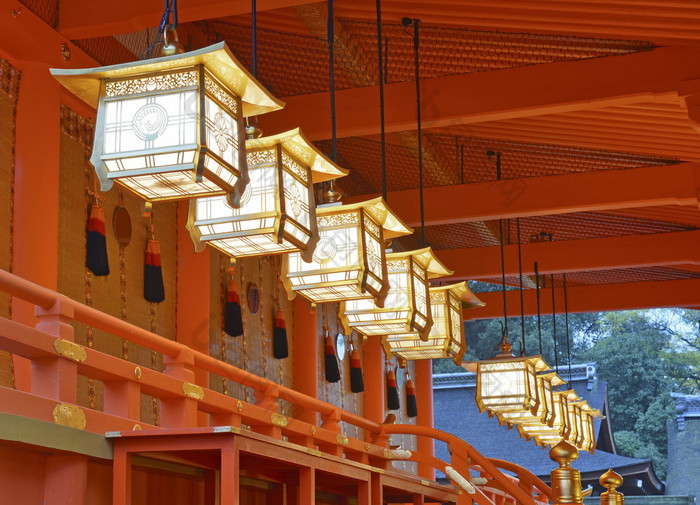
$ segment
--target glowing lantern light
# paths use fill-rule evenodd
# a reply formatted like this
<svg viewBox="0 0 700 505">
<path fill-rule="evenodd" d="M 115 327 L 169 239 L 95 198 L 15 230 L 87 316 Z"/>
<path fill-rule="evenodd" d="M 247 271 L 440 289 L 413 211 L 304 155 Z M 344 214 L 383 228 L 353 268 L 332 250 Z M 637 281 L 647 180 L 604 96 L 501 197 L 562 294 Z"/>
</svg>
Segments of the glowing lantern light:
<svg viewBox="0 0 700 505">
<path fill-rule="evenodd" d="M 304 261 L 310 261 L 319 238 L 317 230 L 316 209 L 313 184 L 346 175 L 347 171 L 338 167 L 313 146 L 299 130 L 295 129 L 278 135 L 246 140 L 247 163 L 250 180 L 242 199 L 240 208 L 236 209 L 229 206 L 225 196 L 199 198 L 191 201 L 187 227 L 199 252 L 208 244 L 231 256 L 240 257 L 301 251 Z"/>
<path fill-rule="evenodd" d="M 498 411 L 496 414 L 502 425 L 506 424 L 511 425 L 544 426 L 552 427 L 556 413 L 554 403 L 554 398 L 553 387 L 561 385 L 566 383 L 555 372 L 540 374 L 536 376 L 537 386 L 537 403 L 538 407 L 536 412 L 517 410 L 513 412 L 507 411 Z"/>
<path fill-rule="evenodd" d="M 433 324 L 428 293 L 428 280 L 453 273 L 439 261 L 430 248 L 413 251 L 390 253 L 386 255 L 387 274 L 390 287 L 382 308 L 377 307 L 371 299 L 363 299 L 346 301 L 341 306 L 339 316 L 345 331 L 348 335 L 353 329 L 364 335 L 382 335 L 415 332 L 421 334 L 421 339 L 426 340 Z"/>
<path fill-rule="evenodd" d="M 554 445 L 565 438 L 565 435 L 568 431 L 568 402 L 581 400 L 572 390 L 553 392 L 552 398 L 553 402 L 553 417 L 551 425 L 541 423 L 519 424 L 518 429 L 522 437 L 527 438 L 533 437 L 538 445 Z"/>
<path fill-rule="evenodd" d="M 395 354 L 406 360 L 452 358 L 455 364 L 460 364 L 466 348 L 462 310 L 464 303 L 464 308 L 472 308 L 485 305 L 469 289 L 466 281 L 454 284 L 429 288 L 430 306 L 433 323 L 426 340 L 422 340 L 421 334 L 417 332 L 386 335 L 382 338 L 384 348 L 389 358 Z"/>
<path fill-rule="evenodd" d="M 510 352 L 511 347 L 504 331 L 502 343 L 500 347 L 501 353 L 490 359 L 462 365 L 468 370 L 477 373 L 476 396 L 476 402 L 480 412 L 487 411 L 491 416 L 499 412 L 528 412 L 533 415 L 537 414 L 540 402 L 538 392 L 537 373 L 551 369 L 539 355 L 528 357 L 515 357 Z"/>
<path fill-rule="evenodd" d="M 291 300 L 299 293 L 314 303 L 336 302 L 361 298 L 374 299 L 377 305 L 381 307 L 389 287 L 387 280 L 384 240 L 412 232 L 388 207 L 380 197 L 372 200 L 348 205 L 332 204 L 317 207 L 316 212 L 318 230 L 320 238 L 310 263 L 306 263 L 299 252 L 291 252 L 283 262 L 282 280 Z"/>
<path fill-rule="evenodd" d="M 101 191 L 110 190 L 114 180 L 149 201 L 186 199 L 200 196 L 227 195 L 231 204 L 238 206 L 249 179 L 246 166 L 244 117 L 280 109 L 285 104 L 275 98 L 245 70 L 222 42 L 197 51 L 124 64 L 88 69 L 52 69 L 52 73 L 57 80 L 85 102 L 97 108 L 95 138 L 91 161 L 101 182 Z"/>
</svg>

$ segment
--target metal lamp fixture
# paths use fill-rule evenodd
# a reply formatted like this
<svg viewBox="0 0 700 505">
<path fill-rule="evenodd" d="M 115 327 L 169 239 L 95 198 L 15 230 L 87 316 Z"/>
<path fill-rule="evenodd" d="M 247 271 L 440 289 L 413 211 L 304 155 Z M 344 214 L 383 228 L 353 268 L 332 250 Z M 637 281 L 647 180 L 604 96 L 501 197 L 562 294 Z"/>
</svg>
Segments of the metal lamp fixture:
<svg viewBox="0 0 700 505">
<path fill-rule="evenodd" d="M 556 391 L 552 393 L 553 409 L 554 414 L 551 425 L 544 423 L 539 423 L 519 424 L 517 428 L 521 436 L 528 439 L 533 438 L 538 445 L 555 445 L 560 441 L 565 439 L 569 424 L 568 403 L 581 400 L 572 389 L 565 391 Z"/>
<path fill-rule="evenodd" d="M 115 181 L 149 201 L 187 199 L 200 196 L 226 195 L 231 205 L 238 207 L 249 179 L 246 162 L 244 117 L 265 113 L 282 108 L 284 104 L 273 96 L 246 71 L 223 42 L 196 51 L 129 63 L 89 69 L 52 69 L 51 73 L 59 82 L 81 99 L 97 109 L 95 137 L 91 161 L 101 182 L 101 191 L 108 191 Z"/>
<path fill-rule="evenodd" d="M 429 359 L 452 358 L 455 364 L 460 364 L 466 349 L 462 309 L 467 308 L 472 308 L 485 305 L 468 289 L 466 281 L 459 283 L 429 288 L 430 307 L 433 323 L 426 341 L 419 332 L 384 335 L 382 341 L 386 354 L 390 358 L 395 354 L 406 360 Z"/>
<path fill-rule="evenodd" d="M 390 287 L 385 300 L 383 308 L 379 308 L 370 299 L 348 300 L 341 305 L 339 316 L 347 335 L 354 329 L 365 336 L 395 334 L 409 332 L 418 332 L 423 340 L 427 340 L 433 322 L 431 313 L 428 280 L 452 274 L 438 259 L 430 248 L 424 248 L 419 250 L 386 254 L 387 275 Z"/>
<path fill-rule="evenodd" d="M 291 300 L 299 293 L 314 303 L 336 302 L 361 298 L 373 299 L 377 306 L 382 306 L 388 290 L 384 240 L 413 232 L 389 208 L 381 197 L 371 200 L 348 205 L 328 204 L 316 208 L 316 218 L 320 239 L 309 263 L 305 262 L 299 252 L 290 252 L 282 264 L 282 280 Z"/>
<path fill-rule="evenodd" d="M 298 128 L 281 134 L 246 141 L 247 162 L 250 182 L 237 209 L 230 206 L 225 196 L 208 197 L 191 200 L 187 225 L 198 252 L 208 244 L 233 257 L 244 257 L 300 251 L 304 260 L 310 262 L 319 238 L 317 229 L 316 210 L 313 184 L 334 179 L 347 174 L 347 170 L 340 168 L 328 159 L 306 139 Z"/>
<path fill-rule="evenodd" d="M 566 383 L 555 372 L 543 373 L 536 376 L 537 386 L 537 399 L 538 409 L 534 414 L 528 410 L 524 411 L 519 409 L 513 412 L 507 411 L 497 411 L 497 417 L 502 425 L 543 425 L 550 427 L 553 425 L 556 413 L 554 403 L 554 393 L 553 388 Z"/>
</svg>

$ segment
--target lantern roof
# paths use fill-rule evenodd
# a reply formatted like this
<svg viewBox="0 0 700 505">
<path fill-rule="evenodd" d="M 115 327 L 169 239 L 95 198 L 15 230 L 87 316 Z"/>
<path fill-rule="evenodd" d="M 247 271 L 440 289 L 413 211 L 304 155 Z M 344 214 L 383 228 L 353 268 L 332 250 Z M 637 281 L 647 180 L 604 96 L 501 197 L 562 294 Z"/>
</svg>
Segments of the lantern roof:
<svg viewBox="0 0 700 505">
<path fill-rule="evenodd" d="M 542 374 L 538 375 L 538 378 L 547 378 L 551 377 L 551 385 L 554 386 L 559 386 L 567 383 L 566 382 L 566 381 L 561 378 L 556 372 L 552 371 L 550 372 L 546 372 Z"/>
<path fill-rule="evenodd" d="M 451 291 L 456 296 L 462 300 L 463 308 L 473 308 L 485 306 L 485 303 L 480 300 L 469 288 L 466 281 L 461 281 L 463 282 L 440 286 L 430 286 L 430 292 L 445 291 Z"/>
<path fill-rule="evenodd" d="M 536 355 L 525 357 L 519 357 L 515 356 L 509 352 L 501 353 L 491 358 L 485 360 L 465 362 L 461 364 L 465 369 L 471 372 L 477 372 L 477 370 L 479 363 L 495 363 L 521 361 L 527 361 L 532 363 L 537 373 L 551 370 L 551 367 L 542 359 L 541 355 Z"/>
<path fill-rule="evenodd" d="M 407 251 L 393 252 L 388 254 L 387 257 L 396 258 L 405 258 L 412 257 L 422 265 L 426 269 L 429 279 L 447 276 L 453 274 L 454 272 L 444 265 L 435 254 L 431 247 L 427 247 L 422 249 Z"/>
<path fill-rule="evenodd" d="M 411 234 L 414 230 L 409 227 L 395 214 L 390 209 L 381 196 L 373 199 L 350 204 L 328 204 L 317 206 L 317 215 L 319 218 L 325 215 L 340 211 L 350 211 L 363 209 L 376 219 L 377 223 L 384 229 L 384 239 Z"/>
<path fill-rule="evenodd" d="M 136 76 L 141 74 L 162 71 L 170 71 L 202 64 L 219 80 L 241 98 L 244 116 L 253 116 L 281 109 L 286 104 L 272 95 L 262 84 L 257 81 L 235 57 L 224 41 L 207 47 L 185 53 L 114 65 L 82 69 L 50 69 L 51 74 L 67 89 L 91 106 L 97 108 L 101 80 L 107 78 L 122 78 Z"/>
<path fill-rule="evenodd" d="M 299 128 L 277 134 L 254 139 L 246 139 L 246 149 L 255 149 L 271 147 L 278 144 L 282 145 L 285 149 L 295 155 L 299 161 L 310 168 L 312 172 L 312 182 L 318 183 L 335 179 L 347 175 L 349 171 L 340 167 L 327 157 L 308 140 Z"/>
</svg>

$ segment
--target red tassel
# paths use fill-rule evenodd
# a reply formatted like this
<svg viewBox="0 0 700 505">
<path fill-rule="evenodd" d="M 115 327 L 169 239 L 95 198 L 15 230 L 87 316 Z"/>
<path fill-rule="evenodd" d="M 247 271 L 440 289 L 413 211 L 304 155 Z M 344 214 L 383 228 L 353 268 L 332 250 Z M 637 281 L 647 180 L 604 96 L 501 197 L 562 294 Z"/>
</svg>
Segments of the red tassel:
<svg viewBox="0 0 700 505">
<path fill-rule="evenodd" d="M 243 328 L 242 315 L 240 303 L 240 296 L 236 282 L 231 278 L 228 285 L 226 306 L 225 309 L 224 331 L 231 336 L 236 337 L 243 334 Z"/>
<path fill-rule="evenodd" d="M 351 391 L 354 393 L 364 392 L 364 386 L 359 353 L 356 349 L 353 349 L 351 353 L 350 368 L 350 373 Z"/>
<path fill-rule="evenodd" d="M 147 246 L 144 273 L 144 298 L 148 301 L 156 303 L 162 302 L 165 298 L 164 288 L 161 265 L 161 253 L 160 246 L 157 240 L 153 239 L 149 239 Z"/>
<path fill-rule="evenodd" d="M 90 270 L 97 276 L 104 276 L 110 273 L 106 246 L 104 210 L 96 204 L 92 204 L 87 229 L 86 243 L 86 267 Z"/>
<path fill-rule="evenodd" d="M 397 382 L 394 370 L 390 369 L 387 374 L 387 404 L 389 410 L 398 410 L 400 407 L 400 403 L 398 391 Z"/>
<path fill-rule="evenodd" d="M 288 346 L 285 316 L 281 308 L 278 308 L 275 319 L 275 324 L 273 332 L 273 354 L 276 359 L 283 359 L 288 357 Z"/>
<path fill-rule="evenodd" d="M 340 372 L 335 347 L 331 336 L 327 334 L 325 341 L 325 365 L 326 381 L 332 383 L 340 381 Z"/>
<path fill-rule="evenodd" d="M 407 416 L 410 418 L 417 416 L 417 408 L 415 388 L 412 379 L 408 378 L 406 385 L 407 407 Z"/>
</svg>

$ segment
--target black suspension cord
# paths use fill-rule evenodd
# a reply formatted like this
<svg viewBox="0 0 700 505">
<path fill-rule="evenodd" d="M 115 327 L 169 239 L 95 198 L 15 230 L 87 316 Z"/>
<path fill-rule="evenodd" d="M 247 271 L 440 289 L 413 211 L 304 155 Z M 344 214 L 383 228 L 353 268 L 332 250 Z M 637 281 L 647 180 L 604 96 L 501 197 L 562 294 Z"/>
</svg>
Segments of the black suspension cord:
<svg viewBox="0 0 700 505">
<path fill-rule="evenodd" d="M 173 31 L 177 28 L 178 22 L 177 0 L 164 0 L 164 12 L 159 25 L 158 32 L 152 44 L 141 53 L 139 57 L 141 59 L 151 58 L 153 52 L 156 47 L 164 43 L 161 37 L 164 33 L 166 29 Z M 172 13 L 172 23 L 169 21 Z"/>
<path fill-rule="evenodd" d="M 567 274 L 563 273 L 563 288 L 564 292 L 565 314 L 566 328 L 567 350 L 568 369 L 569 377 L 569 382 L 570 384 L 572 379 L 571 364 L 570 339 L 569 335 L 568 312 L 567 290 L 566 275 Z"/>
<path fill-rule="evenodd" d="M 499 220 L 499 231 L 500 247 L 501 257 L 502 279 L 503 304 L 504 308 L 504 329 L 506 336 L 508 333 L 507 309 L 506 300 L 506 290 L 505 275 L 504 256 L 503 233 L 503 220 Z"/>
<path fill-rule="evenodd" d="M 555 363 L 555 369 L 558 373 L 558 351 L 556 329 L 556 321 L 555 298 L 555 292 L 553 278 L 554 280 L 554 275 L 550 273 L 550 277 L 552 296 L 553 332 L 554 347 Z"/>
<path fill-rule="evenodd" d="M 540 303 L 540 278 L 538 270 L 538 262 L 534 262 L 534 268 L 536 279 L 536 288 L 537 310 L 537 324 L 538 328 L 539 348 L 540 354 L 541 356 L 543 351 L 542 348 L 541 320 Z"/>
<path fill-rule="evenodd" d="M 330 89 L 331 111 L 332 146 L 332 159 L 335 163 L 337 160 L 337 149 L 336 126 L 335 103 L 334 67 L 334 27 L 333 0 L 327 0 L 328 7 L 327 26 L 327 40 L 329 48 L 329 79 Z M 333 184 L 331 180 L 331 188 Z"/>
<path fill-rule="evenodd" d="M 251 37 L 252 49 L 251 72 L 253 77 L 257 78 L 257 17 L 256 0 L 252 0 L 251 7 L 252 20 L 251 21 Z"/>
<path fill-rule="evenodd" d="M 376 0 L 377 22 L 378 67 L 379 75 L 380 109 L 381 146 L 382 174 L 382 194 L 385 201 L 387 200 L 387 184 L 386 161 L 385 138 L 385 116 L 384 93 L 384 74 L 382 48 L 382 35 L 381 12 L 381 0 Z"/>
<path fill-rule="evenodd" d="M 420 207 L 421 231 L 421 247 L 425 247 L 426 243 L 425 238 L 424 213 L 423 176 L 422 143 L 421 101 L 420 88 L 419 53 L 419 19 L 415 19 L 403 18 L 402 23 L 407 28 L 412 22 L 413 26 L 414 58 L 416 92 L 417 110 L 417 123 L 418 145 L 419 171 L 419 185 Z"/>
<path fill-rule="evenodd" d="M 520 227 L 519 218 L 516 218 L 518 249 L 519 276 L 520 286 L 520 294 L 521 316 L 521 325 L 522 345 L 522 349 L 521 351 L 523 356 L 526 355 L 525 332 L 524 308 L 523 287 L 522 263 L 521 244 L 520 231 Z"/>
</svg>

